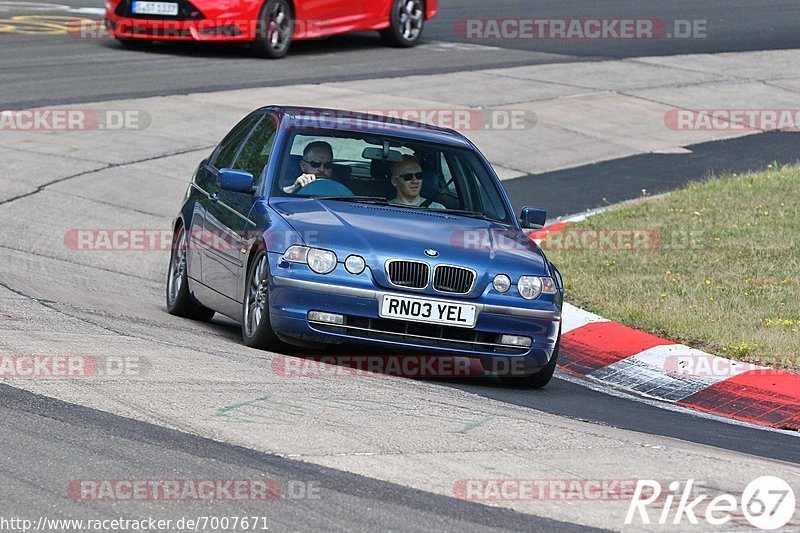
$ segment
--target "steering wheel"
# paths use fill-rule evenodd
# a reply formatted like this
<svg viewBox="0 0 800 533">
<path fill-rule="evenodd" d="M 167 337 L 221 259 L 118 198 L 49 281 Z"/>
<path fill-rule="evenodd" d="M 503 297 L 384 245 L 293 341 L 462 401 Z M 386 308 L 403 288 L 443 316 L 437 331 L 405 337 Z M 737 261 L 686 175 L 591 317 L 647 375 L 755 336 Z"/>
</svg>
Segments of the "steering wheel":
<svg viewBox="0 0 800 533">
<path fill-rule="evenodd" d="M 297 194 L 319 196 L 354 196 L 354 193 L 346 186 L 334 180 L 323 178 L 318 178 L 295 192 Z"/>
</svg>

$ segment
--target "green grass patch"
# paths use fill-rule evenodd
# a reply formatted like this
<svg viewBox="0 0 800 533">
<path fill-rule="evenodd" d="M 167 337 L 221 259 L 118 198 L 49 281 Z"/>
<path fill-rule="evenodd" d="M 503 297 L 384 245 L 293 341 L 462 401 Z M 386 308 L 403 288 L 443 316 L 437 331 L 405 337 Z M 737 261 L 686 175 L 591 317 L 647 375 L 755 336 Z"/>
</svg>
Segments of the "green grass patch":
<svg viewBox="0 0 800 533">
<path fill-rule="evenodd" d="M 800 166 L 772 165 L 764 172 L 710 178 L 652 201 L 619 207 L 567 227 L 562 233 L 550 237 L 541 245 L 565 277 L 566 301 L 605 317 L 717 355 L 796 370 L 800 369 Z"/>
</svg>

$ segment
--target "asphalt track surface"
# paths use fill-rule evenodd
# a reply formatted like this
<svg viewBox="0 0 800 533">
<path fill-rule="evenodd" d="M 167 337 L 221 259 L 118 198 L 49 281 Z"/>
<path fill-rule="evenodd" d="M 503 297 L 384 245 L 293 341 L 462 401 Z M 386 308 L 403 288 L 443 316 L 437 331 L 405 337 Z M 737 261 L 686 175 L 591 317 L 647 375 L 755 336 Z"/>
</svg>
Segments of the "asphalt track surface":
<svg viewBox="0 0 800 533">
<path fill-rule="evenodd" d="M 549 218 L 578 213 L 583 210 L 597 208 L 639 197 L 645 189 L 650 195 L 665 193 L 687 184 L 711 176 L 762 170 L 771 162 L 792 163 L 800 160 L 800 132 L 770 132 L 761 134 L 687 146 L 691 153 L 679 154 L 644 154 L 562 170 L 520 177 L 502 182 L 517 212 L 524 206 L 547 206 Z M 602 184 L 596 187 L 586 187 L 587 183 Z"/>
<path fill-rule="evenodd" d="M 531 16 L 531 9 L 513 2 L 482 3 L 442 3 L 443 16 L 427 28 L 427 45 L 411 51 L 384 50 L 373 36 L 351 36 L 298 45 L 290 58 L 279 63 L 253 60 L 235 46 L 206 49 L 182 46 L 157 47 L 151 53 L 124 51 L 114 43 L 73 41 L 67 36 L 0 35 L 0 102 L 4 108 L 261 85 L 390 76 L 394 74 L 457 71 L 494 66 L 648 54 L 727 51 L 796 47 L 799 16 L 792 2 L 761 2 L 758 9 L 728 2 L 652 4 L 617 2 L 600 7 L 591 2 L 565 9 L 560 2 L 536 2 L 536 16 L 632 16 L 675 18 L 706 18 L 719 21 L 712 39 L 639 43 L 491 43 L 496 48 L 449 47 L 442 42 L 453 41 L 452 25 L 459 18 Z M 7 514 L 66 516 L 86 513 L 87 507 L 64 498 L 65 483 L 103 471 L 108 478 L 161 476 L 165 470 L 184 478 L 236 478 L 265 475 L 280 480 L 314 479 L 322 482 L 325 497 L 318 501 L 274 501 L 266 515 L 276 530 L 480 530 L 501 529 L 571 531 L 589 529 L 532 515 L 470 503 L 332 469 L 271 455 L 0 385 L 0 423 L 3 427 L 0 460 L 0 499 Z M 713 172 L 759 168 L 769 161 L 795 161 L 800 155 L 796 134 L 773 133 L 694 146 L 691 154 L 642 156 L 512 180 L 505 184 L 517 202 L 548 205 L 552 215 L 569 213 L 636 196 L 641 187 L 658 193 Z M 800 465 L 800 448 L 796 436 L 661 409 L 651 404 L 590 389 L 573 380 L 555 379 L 548 388 L 533 394 L 500 387 L 496 382 L 423 381 L 420 385 L 457 391 L 588 424 L 661 436 Z M 126 325 L 155 337 L 181 323 L 165 314 L 152 278 L 119 275 L 110 264 L 92 271 L 94 276 L 109 276 L 98 285 L 120 284 L 115 301 L 103 306 L 103 294 L 72 265 L 59 287 L 41 288 L 63 268 L 23 240 L 3 249 L 4 264 L 19 268 L 0 277 L 0 296 L 7 305 L 23 296 L 61 317 L 52 321 L 56 330 L 75 320 L 124 333 Z M 237 326 L 219 319 L 209 326 L 190 326 L 199 332 L 189 340 L 199 344 L 210 335 L 215 349 L 229 357 L 240 350 Z M 150 503 L 134 508 L 104 502 L 90 507 L 97 517 L 158 515 L 164 518 L 180 518 L 187 510 Z M 191 508 L 192 514 L 264 514 L 263 509 L 239 503 L 205 508 L 202 504 Z M 603 176 L 608 189 L 586 190 L 568 199 L 554 191 L 571 183 L 585 183 L 586 175 Z M 534 179 L 553 196 L 526 196 Z M 32 209 L 48 207 L 34 202 Z M 130 302 L 121 294 L 131 291 Z"/>
<path fill-rule="evenodd" d="M 99 469 L 115 473 L 121 480 L 134 471 L 138 479 L 156 478 L 167 468 L 176 479 L 251 479 L 265 477 L 280 482 L 280 496 L 273 501 L 198 503 L 189 508 L 166 505 L 162 502 L 146 502 L 134 509 L 119 502 L 93 502 L 92 518 L 125 518 L 138 521 L 147 516 L 174 520 L 207 516 L 259 516 L 271 531 L 416 531 L 431 530 L 452 532 L 471 531 L 552 531 L 561 533 L 602 531 L 503 509 L 474 504 L 297 461 L 289 460 L 81 407 L 0 385 L 0 424 L 5 428 L 1 466 L 3 483 L 0 493 L 4 516 L 31 516 L 31 501 L 36 501 L 38 509 L 49 519 L 86 516 L 85 502 L 64 500 L 62 493 L 69 480 L 88 478 Z M 319 498 L 292 500 L 310 490 Z M 36 464 L 31 464 L 31 450 L 35 450 Z"/>
<path fill-rule="evenodd" d="M 449 72 L 531 64 L 639 56 L 794 48 L 800 45 L 800 11 L 791 0 L 765 0 L 760 2 L 717 0 L 702 2 L 683 0 L 669 2 L 616 0 L 612 2 L 515 1 L 441 0 L 441 15 L 426 26 L 423 45 L 410 51 L 384 48 L 375 34 L 359 34 L 295 44 L 288 60 L 276 62 L 253 59 L 242 46 L 157 45 L 147 52 L 123 49 L 118 43 L 106 40 L 78 40 L 64 33 L 51 35 L 0 33 L 0 106 L 11 108 L 261 86 L 353 80 L 401 75 Z M 470 18 L 518 18 L 657 18 L 670 25 L 676 20 L 705 20 L 704 37 L 680 39 L 622 40 L 467 40 L 453 30 L 458 21 Z M 3 8 L 0 1 L 0 17 L 48 15 L 99 18 L 99 15 L 46 9 Z M 101 8 L 103 3 L 95 0 L 52 1 L 63 6 Z"/>
</svg>

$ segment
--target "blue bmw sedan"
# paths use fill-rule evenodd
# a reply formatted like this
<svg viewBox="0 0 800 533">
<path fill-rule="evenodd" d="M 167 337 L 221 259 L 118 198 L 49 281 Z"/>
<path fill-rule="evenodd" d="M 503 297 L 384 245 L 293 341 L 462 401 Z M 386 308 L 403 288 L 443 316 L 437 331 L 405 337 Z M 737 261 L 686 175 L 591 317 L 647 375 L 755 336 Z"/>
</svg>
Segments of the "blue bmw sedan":
<svg viewBox="0 0 800 533">
<path fill-rule="evenodd" d="M 241 322 L 245 345 L 278 351 L 287 344 L 312 348 L 344 342 L 470 357 L 480 360 L 486 370 L 514 386 L 543 387 L 553 375 L 558 355 L 563 294 L 562 276 L 522 229 L 542 227 L 546 217 L 544 210 L 526 206 L 517 218 L 490 164 L 467 138 L 455 131 L 381 116 L 331 110 L 272 106 L 256 110 L 235 126 L 196 171 L 176 220 L 166 291 L 167 309 L 172 314 L 198 320 L 209 320 L 217 312 Z"/>
</svg>

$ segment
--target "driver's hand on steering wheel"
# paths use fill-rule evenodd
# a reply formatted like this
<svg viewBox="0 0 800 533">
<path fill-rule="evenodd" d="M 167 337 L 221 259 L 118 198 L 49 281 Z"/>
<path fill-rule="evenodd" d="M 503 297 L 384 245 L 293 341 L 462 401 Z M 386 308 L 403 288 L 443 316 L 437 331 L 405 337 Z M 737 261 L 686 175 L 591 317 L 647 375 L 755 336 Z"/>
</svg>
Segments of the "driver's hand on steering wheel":
<svg viewBox="0 0 800 533">
<path fill-rule="evenodd" d="M 293 184 L 288 186 L 283 189 L 285 193 L 293 193 L 309 184 L 317 179 L 316 175 L 312 174 L 303 174 L 297 178 Z"/>
</svg>

